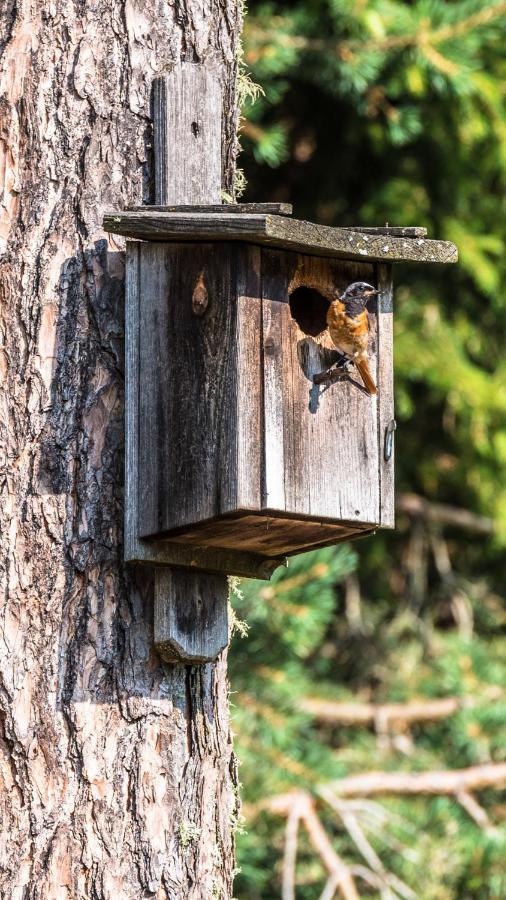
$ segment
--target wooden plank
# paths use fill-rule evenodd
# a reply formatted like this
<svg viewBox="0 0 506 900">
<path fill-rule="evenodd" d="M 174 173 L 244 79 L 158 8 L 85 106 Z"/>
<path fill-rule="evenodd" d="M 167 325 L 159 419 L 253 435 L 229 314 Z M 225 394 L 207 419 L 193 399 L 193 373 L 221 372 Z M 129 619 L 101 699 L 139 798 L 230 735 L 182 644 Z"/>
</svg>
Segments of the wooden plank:
<svg viewBox="0 0 506 900">
<path fill-rule="evenodd" d="M 228 644 L 228 619 L 227 604 L 223 602 L 223 586 L 224 576 L 193 572 L 175 568 L 166 568 L 155 571 L 155 605 L 154 622 L 157 650 L 166 662 L 200 664 L 214 660 Z"/>
<path fill-rule="evenodd" d="M 142 211 L 107 214 L 104 218 L 104 229 L 108 231 L 145 240 L 170 241 L 245 241 L 315 255 L 365 261 L 433 263 L 455 263 L 458 259 L 457 247 L 449 241 L 434 241 L 422 237 L 414 239 L 363 233 L 343 228 L 334 228 L 280 216 L 253 214 L 212 213 L 204 215 Z"/>
<path fill-rule="evenodd" d="M 182 63 L 167 74 L 155 79 L 153 85 L 154 144 L 155 166 L 155 201 L 157 205 L 197 204 L 220 203 L 222 170 L 221 155 L 222 93 L 218 73 L 201 65 L 190 63 Z"/>
<path fill-rule="evenodd" d="M 225 573 L 242 577 L 269 580 L 277 567 L 286 565 L 286 556 L 267 558 L 256 553 L 231 547 L 222 549 L 208 545 L 202 535 L 201 539 L 192 540 L 187 546 L 177 538 L 171 539 L 161 539 L 153 542 L 144 540 L 138 541 L 139 553 L 128 561 L 141 565 L 158 566 L 171 566 L 214 573 Z"/>
<path fill-rule="evenodd" d="M 399 226 L 345 226 L 346 230 L 350 230 L 364 234 L 371 234 L 402 237 L 413 238 L 424 238 L 427 234 L 427 230 L 425 227 Z"/>
<path fill-rule="evenodd" d="M 285 492 L 285 476 L 286 466 L 285 453 L 283 407 L 281 399 L 284 395 L 284 381 L 285 375 L 282 352 L 287 337 L 286 330 L 286 320 L 282 313 L 288 285 L 285 268 L 281 254 L 274 255 L 271 260 L 272 267 L 271 278 L 266 272 L 266 254 L 262 251 L 262 340 L 264 392 L 263 402 L 264 418 L 264 452 L 263 507 L 285 511 L 287 507 Z"/>
<path fill-rule="evenodd" d="M 284 203 L 267 202 L 265 203 L 247 203 L 184 205 L 163 206 L 149 205 L 144 204 L 140 205 L 134 205 L 126 208 L 130 211 L 142 211 L 186 213 L 200 214 L 217 213 L 224 213 L 239 214 L 250 213 L 282 215 L 288 216 L 292 215 L 293 209 L 292 204 Z"/>
<path fill-rule="evenodd" d="M 127 241 L 126 250 L 125 338 L 125 501 L 124 524 L 124 553 L 125 561 L 130 561 L 139 555 L 140 548 L 138 538 L 138 428 L 139 404 L 139 243 Z"/>
<path fill-rule="evenodd" d="M 186 547 L 202 544 L 209 548 L 224 549 L 259 554 L 267 561 L 275 561 L 280 554 L 287 556 L 361 536 L 371 532 L 371 524 L 344 522 L 338 524 L 318 520 L 281 517 L 272 510 L 267 513 L 254 515 L 248 513 L 223 518 L 195 526 L 171 537 L 172 541 Z"/>
<path fill-rule="evenodd" d="M 222 508 L 232 510 L 237 508 L 258 510 L 262 504 L 262 488 L 263 468 L 262 464 L 263 428 L 263 363 L 261 353 L 262 315 L 261 282 L 261 249 L 255 246 L 243 245 L 239 248 L 232 245 L 231 250 L 237 249 L 236 284 L 237 299 L 235 347 L 228 347 L 226 351 L 233 356 L 237 372 L 236 381 L 235 421 L 230 417 L 224 429 L 228 440 L 236 433 L 236 461 L 232 464 L 235 472 L 227 481 L 235 486 L 235 495 L 227 494 L 227 484 L 222 485 L 223 495 Z M 231 384 L 225 393 L 230 394 Z"/>
<path fill-rule="evenodd" d="M 236 268 L 236 256 L 243 248 L 226 246 L 148 243 L 142 246 L 140 275 L 146 300 L 140 311 L 140 376 L 142 391 L 139 425 L 139 467 L 141 474 L 138 524 L 140 536 L 145 538 L 218 515 L 236 506 L 237 489 L 237 304 L 233 295 L 236 289 L 232 281 L 232 267 Z M 203 316 L 195 315 L 192 305 L 193 290 L 202 283 L 207 291 L 208 307 Z M 255 447 L 246 447 L 247 461 Z"/>
<path fill-rule="evenodd" d="M 380 501 L 380 523 L 382 527 L 393 528 L 395 524 L 394 446 L 392 433 L 392 451 L 390 459 L 385 459 L 385 439 L 388 426 L 394 421 L 393 337 L 393 287 L 391 265 L 377 265 L 377 286 L 380 293 L 378 299 L 378 355 L 379 413 L 378 422 Z"/>
<path fill-rule="evenodd" d="M 303 286 L 317 290 L 330 300 L 353 280 L 373 281 L 374 273 L 370 265 L 319 259 L 284 252 L 264 250 L 262 256 L 262 299 L 264 310 L 265 426 L 265 491 L 264 506 L 290 514 L 375 524 L 379 522 L 378 445 L 377 399 L 364 391 L 360 377 L 351 371 L 348 379 L 329 385 L 313 385 L 313 375 L 327 368 L 337 354 L 329 351 L 330 342 L 324 316 L 322 326 L 325 330 L 317 337 L 304 333 L 292 316 L 288 299 L 292 289 Z M 376 364 L 375 336 L 377 315 L 371 310 L 371 353 L 373 372 Z"/>
<path fill-rule="evenodd" d="M 202 65 L 184 63 L 174 68 L 171 73 L 156 80 L 154 88 L 155 202 L 159 205 L 220 203 L 221 198 L 222 174 L 222 95 L 218 72 L 209 70 Z M 163 658 L 183 662 L 214 659 L 228 642 L 228 583 L 225 575 L 212 576 L 181 569 L 157 569 L 155 575 L 154 642 Z M 178 411 L 179 422 L 187 408 L 183 405 Z M 141 384 L 144 404 L 145 386 Z M 144 475 L 139 471 L 140 484 Z M 168 422 L 169 430 L 174 422 Z"/>
</svg>

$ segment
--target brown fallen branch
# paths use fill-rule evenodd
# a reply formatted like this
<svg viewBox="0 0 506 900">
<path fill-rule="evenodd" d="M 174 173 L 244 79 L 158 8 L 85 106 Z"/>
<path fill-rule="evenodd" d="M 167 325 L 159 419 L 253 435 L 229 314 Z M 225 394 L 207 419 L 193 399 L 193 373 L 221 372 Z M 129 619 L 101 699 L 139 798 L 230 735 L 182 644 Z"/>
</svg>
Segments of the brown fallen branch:
<svg viewBox="0 0 506 900">
<path fill-rule="evenodd" d="M 491 763 L 457 770 L 446 770 L 417 773 L 370 772 L 362 775 L 351 775 L 332 783 L 331 787 L 340 798 L 349 797 L 409 794 L 456 795 L 492 787 L 497 788 L 506 784 L 506 763 Z"/>
<path fill-rule="evenodd" d="M 473 795 L 466 791 L 457 792 L 456 798 L 462 807 L 475 822 L 482 829 L 489 834 L 496 832 L 485 809 L 478 803 Z"/>
<path fill-rule="evenodd" d="M 477 533 L 487 535 L 493 534 L 495 527 L 492 519 L 478 515 L 468 510 L 450 505 L 434 503 L 418 495 L 409 493 L 402 493 L 396 497 L 396 508 L 398 512 L 404 513 L 413 518 L 420 518 L 435 524 L 453 526 Z"/>
<path fill-rule="evenodd" d="M 409 725 L 421 722 L 431 722 L 446 718 L 454 714 L 464 706 L 471 703 L 464 698 L 454 697 L 448 697 L 439 699 L 414 701 L 407 703 L 373 704 L 366 704 L 339 702 L 314 698 L 304 698 L 300 703 L 301 709 L 313 716 L 321 723 L 349 726 L 360 725 L 380 724 L 387 727 L 393 724 Z"/>
<path fill-rule="evenodd" d="M 338 815 L 352 840 L 355 844 L 359 852 L 379 881 L 379 885 L 382 892 L 386 889 L 391 897 L 390 888 L 394 889 L 404 900 L 416 900 L 416 895 L 404 882 L 392 873 L 386 870 L 380 858 L 367 838 L 364 830 L 361 826 L 355 812 L 351 809 L 350 804 L 337 798 L 334 793 L 323 787 L 318 793 Z"/>
<path fill-rule="evenodd" d="M 311 842 L 328 872 L 335 889 L 339 889 L 344 900 L 360 900 L 357 892 L 353 878 L 348 867 L 335 851 L 316 813 L 314 803 L 310 795 L 305 792 L 295 792 L 290 794 L 281 795 L 268 802 L 266 806 L 271 812 L 286 816 L 290 825 L 290 833 L 287 837 L 288 852 L 285 851 L 285 883 L 287 892 L 283 896 L 283 900 L 293 897 L 293 869 L 295 857 L 294 837 L 295 823 L 301 822 L 305 827 Z"/>
<path fill-rule="evenodd" d="M 293 805 L 287 817 L 287 821 L 285 833 L 285 849 L 283 863 L 281 900 L 295 900 L 296 866 L 298 831 L 302 810 L 300 804 L 296 801 Z"/>
</svg>

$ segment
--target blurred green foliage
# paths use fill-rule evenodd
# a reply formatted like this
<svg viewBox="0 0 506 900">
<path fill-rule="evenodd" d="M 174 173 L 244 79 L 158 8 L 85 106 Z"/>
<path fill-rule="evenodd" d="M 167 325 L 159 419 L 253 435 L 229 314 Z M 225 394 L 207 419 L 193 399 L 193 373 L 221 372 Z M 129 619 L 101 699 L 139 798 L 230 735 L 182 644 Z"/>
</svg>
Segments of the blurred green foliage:
<svg viewBox="0 0 506 900">
<path fill-rule="evenodd" d="M 343 583 L 350 580 L 355 587 L 356 552 L 351 546 L 314 551 L 293 559 L 288 570 L 278 570 L 270 583 L 244 581 L 233 599 L 237 617 L 249 623 L 249 634 L 230 650 L 231 704 L 236 751 L 240 760 L 245 823 L 238 836 L 239 858 L 235 894 L 241 900 L 275 900 L 280 894 L 286 819 L 271 809 L 272 800 L 297 790 L 312 796 L 320 820 L 337 853 L 356 873 L 361 897 L 437 900 L 501 899 L 506 896 L 506 803 L 498 788 L 479 792 L 477 797 L 489 816 L 488 826 L 478 826 L 453 796 L 415 796 L 357 799 L 346 804 L 379 861 L 384 883 L 372 887 L 359 873 L 371 865 L 327 797 L 328 786 L 351 774 L 369 772 L 424 772 L 463 768 L 506 759 L 505 612 L 494 596 L 485 595 L 486 612 L 473 622 L 472 634 L 456 615 L 457 622 L 445 620 L 446 603 L 442 598 L 421 615 L 408 598 L 395 610 L 389 596 L 373 602 L 363 597 L 352 617 Z M 304 699 L 315 698 L 362 704 L 454 697 L 463 700 L 461 709 L 439 721 L 390 728 L 386 736 L 371 726 L 319 722 L 304 706 Z M 313 900 L 322 894 L 328 873 L 301 825 L 297 865 L 297 900 Z"/>
<path fill-rule="evenodd" d="M 333 225 L 426 225 L 430 236 L 455 240 L 461 253 L 458 266 L 395 267 L 396 470 L 398 492 L 413 491 L 430 500 L 452 504 L 495 519 L 495 534 L 489 538 L 399 517 L 397 530 L 336 550 L 326 550 L 295 561 L 269 585 L 247 582 L 237 612 L 251 624 L 249 638 L 233 645 L 231 656 L 234 713 L 248 824 L 239 842 L 241 871 L 235 893 L 242 900 L 279 898 L 285 822 L 260 806 L 267 798 L 294 788 L 310 791 L 336 849 L 347 862 L 364 863 L 342 822 L 318 795 L 320 786 L 347 773 L 380 769 L 407 770 L 461 767 L 506 758 L 505 657 L 506 433 L 506 1 L 432 0 L 293 0 L 287 3 L 250 0 L 244 38 L 245 65 L 265 93 L 244 107 L 243 164 L 248 183 L 245 199 L 292 201 L 297 215 Z M 480 829 L 452 798 L 381 800 L 359 813 L 384 866 L 408 884 L 417 897 L 452 900 L 506 897 L 504 826 L 506 803 L 495 790 L 478 795 L 495 827 Z M 379 747 L 373 728 L 323 728 L 300 709 L 301 696 L 322 696 L 379 702 L 448 695 L 468 696 L 470 705 L 446 721 L 415 727 L 407 745 Z M 298 869 L 297 900 L 319 897 L 325 881 L 321 864 L 302 833 Z M 358 579 L 359 619 L 353 619 L 348 603 L 353 577 Z M 361 896 L 390 896 L 360 881 Z"/>
</svg>

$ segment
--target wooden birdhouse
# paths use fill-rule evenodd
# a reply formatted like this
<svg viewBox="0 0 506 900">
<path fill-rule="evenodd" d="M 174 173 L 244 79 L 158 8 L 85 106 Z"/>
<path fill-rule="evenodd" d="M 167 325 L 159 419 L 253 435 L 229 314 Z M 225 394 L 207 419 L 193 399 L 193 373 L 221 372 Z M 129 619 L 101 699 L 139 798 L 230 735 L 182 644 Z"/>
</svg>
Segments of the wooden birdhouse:
<svg viewBox="0 0 506 900">
<path fill-rule="evenodd" d="M 453 243 L 428 240 L 424 228 L 332 228 L 295 220 L 286 205 L 245 205 L 148 208 L 110 214 L 104 223 L 108 231 L 127 236 L 127 467 L 126 558 L 267 578 L 285 556 L 362 536 L 394 524 L 392 266 L 399 262 L 416 264 L 456 262 L 457 252 Z M 370 282 L 379 292 L 369 306 L 371 370 L 378 389 L 374 396 L 367 392 L 355 366 L 331 370 L 340 357 L 328 334 L 328 305 L 354 281 Z"/>
</svg>

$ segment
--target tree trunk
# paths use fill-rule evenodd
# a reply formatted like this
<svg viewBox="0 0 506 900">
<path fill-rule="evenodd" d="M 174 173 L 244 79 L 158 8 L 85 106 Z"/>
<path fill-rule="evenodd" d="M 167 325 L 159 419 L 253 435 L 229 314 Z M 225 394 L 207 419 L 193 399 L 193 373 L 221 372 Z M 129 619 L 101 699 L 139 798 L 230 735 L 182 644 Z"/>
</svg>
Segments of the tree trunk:
<svg viewBox="0 0 506 900">
<path fill-rule="evenodd" d="M 234 825 L 237 815 L 237 782 L 228 721 L 226 659 L 199 669 L 163 666 L 152 650 L 152 576 L 149 569 L 133 572 L 122 566 L 123 414 L 123 255 L 121 241 L 106 241 L 100 225 L 104 211 L 152 199 L 150 88 L 153 77 L 182 58 L 219 68 L 225 81 L 224 190 L 232 192 L 237 117 L 235 83 L 241 17 L 239 0 L 144 0 L 99 0 L 81 5 L 72 0 L 6 0 L 0 13 L 0 178 L 3 194 L 0 210 L 0 337 L 1 573 L 3 592 L 0 629 L 0 800 L 1 806 L 0 895 L 11 898 L 230 898 L 232 888 Z"/>
</svg>

